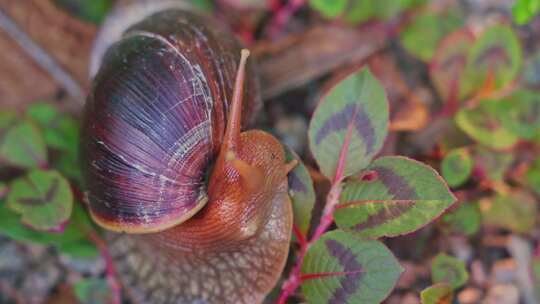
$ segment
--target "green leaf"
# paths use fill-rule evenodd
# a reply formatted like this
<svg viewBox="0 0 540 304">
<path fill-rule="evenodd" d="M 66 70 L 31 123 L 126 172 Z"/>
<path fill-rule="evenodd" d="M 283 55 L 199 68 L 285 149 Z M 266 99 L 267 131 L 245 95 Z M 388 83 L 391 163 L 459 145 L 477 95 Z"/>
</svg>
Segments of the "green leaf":
<svg viewBox="0 0 540 304">
<path fill-rule="evenodd" d="M 67 153 L 56 159 L 53 160 L 53 167 L 56 169 L 69 179 L 73 183 L 78 185 L 82 185 L 82 173 L 78 156 L 71 153 Z"/>
<path fill-rule="evenodd" d="M 85 210 L 79 204 L 75 206 L 72 218 L 62 233 L 45 232 L 37 231 L 21 223 L 18 215 L 7 207 L 6 204 L 0 201 L 0 234 L 10 238 L 14 240 L 46 245 L 53 245 L 63 253 L 76 257 L 80 257 L 85 258 L 90 257 L 94 257 L 98 255 L 97 249 L 86 237 L 85 229 L 92 229 L 91 223 Z"/>
<path fill-rule="evenodd" d="M 469 109 L 463 109 L 458 112 L 455 119 L 457 124 L 465 133 L 478 142 L 491 148 L 500 149 L 509 148 L 516 144 L 518 140 L 517 136 L 505 128 L 503 125 L 499 114 L 501 102 L 493 100 L 482 100 L 477 108 Z"/>
<path fill-rule="evenodd" d="M 436 284 L 429 287 L 425 289 L 421 292 L 421 304 L 451 304 L 453 300 L 454 296 L 453 294 L 453 290 L 451 286 L 445 283 L 439 283 L 441 284 Z"/>
<path fill-rule="evenodd" d="M 512 14 L 514 18 L 514 22 L 519 25 L 523 25 L 531 21 L 534 16 L 537 15 L 540 10 L 540 0 L 517 0 L 512 8 Z"/>
<path fill-rule="evenodd" d="M 528 169 L 526 175 L 526 181 L 528 185 L 531 189 L 532 190 L 538 194 L 540 194 L 540 158 L 539 156 L 532 164 Z"/>
<path fill-rule="evenodd" d="M 481 174 L 481 178 L 486 179 L 493 181 L 502 181 L 506 172 L 512 163 L 514 159 L 511 153 L 498 152 L 482 146 L 476 146 L 472 151 L 474 161 L 477 171 Z"/>
<path fill-rule="evenodd" d="M 457 100 L 461 98 L 460 89 L 460 78 L 464 71 L 466 65 L 468 53 L 474 41 L 474 35 L 467 29 L 463 29 L 451 33 L 440 42 L 430 64 L 429 70 L 430 76 L 436 89 L 445 102 L 449 102 L 453 98 Z"/>
<path fill-rule="evenodd" d="M 95 258 L 99 256 L 99 252 L 97 248 L 94 243 L 87 239 L 82 239 L 77 241 L 71 242 L 61 242 L 56 245 L 57 249 L 62 253 L 68 255 L 72 257 L 83 258 Z"/>
<path fill-rule="evenodd" d="M 4 159 L 11 165 L 24 168 L 33 168 L 46 165 L 47 159 L 47 155 L 46 146 L 41 133 L 35 125 L 27 121 L 21 121 L 7 130 L 0 142 L 0 159 Z"/>
<path fill-rule="evenodd" d="M 307 169 L 297 154 L 288 147 L 286 147 L 286 160 L 289 162 L 295 159 L 298 161 L 298 165 L 288 174 L 289 194 L 292 202 L 294 217 L 294 224 L 300 233 L 307 235 L 312 215 L 312 211 L 314 206 L 316 197 L 311 177 Z"/>
<path fill-rule="evenodd" d="M 327 18 L 334 18 L 340 15 L 344 12 L 347 7 L 349 0 L 309 0 L 310 5 L 313 9 L 317 11 L 323 16 Z"/>
<path fill-rule="evenodd" d="M 425 4 L 428 0 L 380 0 L 376 1 L 368 0 L 363 0 L 363 1 L 372 3 L 375 7 L 375 16 L 381 19 L 386 20 L 390 19 L 403 12 L 404 10 L 419 6 L 420 5 Z"/>
<path fill-rule="evenodd" d="M 310 123 L 308 134 L 310 142 L 310 147 L 323 174 L 331 179 L 336 177 L 339 162 L 343 165 L 343 176 L 348 176 L 356 173 L 367 166 L 382 146 L 387 134 L 389 113 L 388 104 L 383 87 L 378 80 L 374 78 L 366 67 L 359 72 L 349 76 L 332 88 L 323 98 L 318 106 Z"/>
<path fill-rule="evenodd" d="M 70 13 L 83 20 L 98 24 L 101 22 L 113 4 L 111 0 L 94 0 L 90 1 L 84 0 L 54 0 L 55 4 L 56 4 L 65 9 Z"/>
<path fill-rule="evenodd" d="M 8 194 L 8 190 L 9 190 L 7 186 L 7 185 L 2 182 L 0 182 L 0 200 L 1 200 Z"/>
<path fill-rule="evenodd" d="M 85 238 L 85 234 L 79 227 L 80 220 L 77 220 L 76 214 L 80 213 L 85 216 L 87 215 L 83 209 L 79 207 L 74 209 L 74 220 L 67 225 L 63 232 L 57 233 L 37 231 L 21 223 L 18 214 L 8 208 L 5 202 L 0 202 L 0 234 L 17 241 L 25 241 L 38 244 L 51 245 L 59 245 L 63 243 L 77 242 Z"/>
<path fill-rule="evenodd" d="M 26 110 L 27 115 L 35 121 L 41 125 L 46 126 L 50 124 L 55 120 L 59 113 L 55 107 L 49 104 L 42 102 L 37 102 L 39 103 L 34 103 L 29 106 Z"/>
<path fill-rule="evenodd" d="M 201 10 L 206 11 L 212 11 L 214 8 L 214 1 L 212 0 L 190 0 L 191 3 L 196 7 Z M 257 2 L 255 3 L 261 2 L 261 0 L 257 1 L 253 1 L 245 0 L 247 2 Z"/>
<path fill-rule="evenodd" d="M 471 175 L 474 163 L 469 151 L 465 148 L 461 148 L 459 149 L 455 149 L 449 152 L 442 161 L 441 168 L 442 175 L 447 182 L 451 187 L 457 187 L 461 185 L 466 182 Z"/>
<path fill-rule="evenodd" d="M 355 24 L 363 22 L 375 18 L 386 20 L 394 17 L 406 9 L 425 3 L 425 0 L 380 0 L 376 1 L 368 0 L 353 0 L 349 1 L 348 5 L 342 12 L 344 18 L 348 23 Z"/>
<path fill-rule="evenodd" d="M 455 198 L 448 188 L 443 179 L 429 166 L 407 158 L 394 156 L 395 157 L 383 157 L 376 160 L 368 167 L 363 176 L 359 179 L 346 182 L 340 199 L 340 203 L 335 210 L 334 217 L 338 227 L 366 237 L 397 236 L 412 232 L 428 224 L 440 215 L 455 202 Z"/>
<path fill-rule="evenodd" d="M 454 257 L 444 254 L 440 254 L 435 257 L 432 263 L 432 281 L 435 283 L 445 283 L 449 284 L 452 288 L 456 289 L 464 285 L 468 280 L 469 276 L 465 266 L 464 262 Z"/>
<path fill-rule="evenodd" d="M 403 46 L 408 52 L 424 61 L 430 61 L 432 58 L 439 43 L 443 37 L 462 26 L 463 25 L 463 21 L 455 11 L 450 9 L 438 14 L 426 11 L 414 18 L 411 24 L 408 25 L 400 34 L 400 39 Z"/>
<path fill-rule="evenodd" d="M 11 111 L 2 110 L 1 112 L 0 110 L 0 140 L 2 136 L 2 135 L 9 127 L 15 123 L 17 119 L 17 115 L 15 112 Z"/>
<path fill-rule="evenodd" d="M 522 56 L 522 52 L 520 43 L 516 35 L 512 29 L 505 25 L 496 25 L 486 30 L 478 40 L 474 44 L 470 50 L 464 75 L 462 78 L 461 86 L 466 94 L 473 93 L 485 86 L 487 82 L 492 82 L 493 89 L 500 89 L 516 78 L 521 66 Z"/>
<path fill-rule="evenodd" d="M 396 259 L 386 246 L 379 241 L 363 239 L 343 231 L 336 230 L 325 234 L 310 247 L 304 259 L 301 271 L 304 279 L 302 283 L 302 290 L 309 303 L 315 304 L 322 303 L 343 303 L 368 304 L 379 303 L 388 296 L 403 270 Z"/>
<path fill-rule="evenodd" d="M 347 7 L 344 15 L 344 19 L 351 24 L 355 24 L 367 21 L 372 18 L 376 15 L 376 7 L 372 1 L 364 1 L 361 0 L 357 1 L 349 1 L 349 7 Z"/>
<path fill-rule="evenodd" d="M 477 202 L 463 202 L 458 208 L 444 215 L 442 219 L 443 222 L 450 226 L 451 230 L 455 232 L 461 233 L 468 236 L 476 234 L 480 228 L 482 219 L 479 207 Z"/>
<path fill-rule="evenodd" d="M 89 278 L 87 279 L 83 279 L 78 282 L 74 285 L 74 292 L 81 304 L 105 304 L 110 303 L 111 299 L 111 292 L 108 285 L 106 280 L 101 278 Z"/>
<path fill-rule="evenodd" d="M 88 232 L 95 229 L 89 216 L 87 211 L 82 207 L 82 203 L 80 202 L 74 205 L 72 216 L 69 223 L 64 232 L 64 238 L 53 243 L 60 252 L 73 257 L 84 258 L 94 258 L 98 256 L 99 252 L 96 246 L 88 237 Z M 71 235 L 71 238 L 67 238 Z"/>
<path fill-rule="evenodd" d="M 72 118 L 66 115 L 60 113 L 52 105 L 44 103 L 34 103 L 27 110 L 27 115 L 39 125 L 43 132 L 45 141 L 50 147 L 74 154 L 78 153 L 79 133 L 79 124 Z"/>
<path fill-rule="evenodd" d="M 482 213 L 483 223 L 488 226 L 493 226 L 503 228 L 520 233 L 525 233 L 529 232 L 535 227 L 537 212 L 538 210 L 535 198 L 527 192 L 523 191 L 516 191 L 505 194 L 499 194 L 493 197 L 482 199 L 480 202 L 480 208 Z"/>
<path fill-rule="evenodd" d="M 518 90 L 508 97 L 504 99 L 499 108 L 499 113 L 502 124 L 506 129 L 518 136 L 525 139 L 533 139 L 540 131 L 540 96 L 537 92 L 525 90 Z"/>
<path fill-rule="evenodd" d="M 61 230 L 68 220 L 72 212 L 73 198 L 72 192 L 68 181 L 59 173 L 55 171 L 47 171 L 33 170 L 24 177 L 17 179 L 11 183 L 11 190 L 8 196 L 7 203 L 8 207 L 22 216 L 22 222 L 27 225 L 35 229 L 43 231 L 56 231 Z"/>
</svg>

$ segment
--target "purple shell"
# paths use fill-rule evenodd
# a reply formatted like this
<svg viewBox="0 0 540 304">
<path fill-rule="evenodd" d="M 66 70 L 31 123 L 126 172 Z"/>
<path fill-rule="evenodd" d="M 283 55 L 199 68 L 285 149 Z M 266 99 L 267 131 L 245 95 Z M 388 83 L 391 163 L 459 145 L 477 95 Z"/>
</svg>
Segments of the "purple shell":
<svg viewBox="0 0 540 304">
<path fill-rule="evenodd" d="M 227 113 L 240 54 L 240 45 L 231 33 L 222 30 L 220 26 L 192 13 L 172 10 L 153 15 L 132 27 L 106 53 L 85 107 L 81 146 L 84 177 L 91 214 L 97 222 L 112 230 L 135 232 L 151 232 L 166 229 L 187 219 L 206 203 L 206 181 L 209 169 L 221 143 L 226 123 Z M 243 124 L 250 120 L 259 103 L 257 81 L 254 77 L 253 67 L 249 67 L 244 100 Z"/>
</svg>

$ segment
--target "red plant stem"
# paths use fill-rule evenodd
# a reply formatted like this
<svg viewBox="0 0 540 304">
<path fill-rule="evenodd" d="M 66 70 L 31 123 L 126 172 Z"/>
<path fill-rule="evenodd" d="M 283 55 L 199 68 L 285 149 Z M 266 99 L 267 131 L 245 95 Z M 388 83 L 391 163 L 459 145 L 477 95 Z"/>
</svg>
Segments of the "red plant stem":
<svg viewBox="0 0 540 304">
<path fill-rule="evenodd" d="M 303 246 L 305 245 L 307 241 L 306 242 L 306 237 L 294 223 L 293 225 L 293 232 L 297 240 L 297 242 L 301 245 L 299 246 Z"/>
<path fill-rule="evenodd" d="M 93 228 L 89 228 L 85 226 L 80 226 L 80 229 L 84 231 L 86 235 L 90 240 L 91 242 L 95 244 L 99 251 L 101 256 L 105 262 L 105 275 L 112 294 L 111 304 L 122 304 L 121 290 L 121 286 L 117 278 L 117 275 L 112 258 L 109 252 L 107 244 Z M 82 191 L 77 187 L 72 185 L 72 191 L 77 201 L 84 206 L 84 195 Z"/>
<path fill-rule="evenodd" d="M 326 277 L 340 276 L 349 275 L 362 272 L 362 270 L 354 270 L 356 271 L 352 271 L 332 272 L 328 272 L 314 273 L 303 275 L 301 275 L 301 281 L 309 280 L 314 279 Z"/>
<path fill-rule="evenodd" d="M 268 0 L 267 4 L 270 9 L 275 13 L 281 8 L 281 1 L 279 0 Z"/>
<path fill-rule="evenodd" d="M 107 244 L 105 242 L 94 230 L 90 229 L 86 231 L 89 238 L 98 248 L 102 256 L 105 260 L 106 270 L 106 275 L 107 281 L 111 289 L 112 297 L 111 304 L 122 304 L 121 295 L 121 286 L 117 279 L 117 276 L 111 256 L 108 250 Z"/>
<path fill-rule="evenodd" d="M 350 122 L 341 149 L 335 175 L 333 179 L 331 188 L 327 195 L 326 204 L 320 221 L 308 243 L 301 244 L 295 265 L 292 270 L 288 278 L 283 285 L 281 293 L 277 304 L 285 304 L 287 300 L 296 290 L 302 282 L 301 266 L 302 266 L 304 258 L 310 246 L 316 242 L 328 229 L 334 221 L 333 214 L 338 204 L 342 189 L 342 180 L 344 179 L 345 169 L 345 164 L 353 132 L 353 124 Z M 351 121 L 354 121 L 358 111 L 354 111 Z"/>
<path fill-rule="evenodd" d="M 334 219 L 333 216 L 336 206 L 339 202 L 339 198 L 342 190 L 341 183 L 341 179 L 339 182 L 333 185 L 329 192 L 327 196 L 327 202 L 322 214 L 321 220 L 309 242 L 309 243 L 313 243 L 316 241 L 326 232 L 333 222 Z"/>
<path fill-rule="evenodd" d="M 305 4 L 305 0 L 289 0 L 284 6 L 280 7 L 274 15 L 268 26 L 267 31 L 270 37 L 274 38 L 280 33 L 285 25 L 293 14 L 300 8 Z"/>
<path fill-rule="evenodd" d="M 333 214 L 335 207 L 338 203 L 342 188 L 341 183 L 342 178 L 341 175 L 332 186 L 327 196 L 327 202 L 322 215 L 321 220 L 309 242 L 300 243 L 301 246 L 298 252 L 296 263 L 291 272 L 288 279 L 285 282 L 282 287 L 282 291 L 278 300 L 278 304 L 285 304 L 288 298 L 297 290 L 305 276 L 302 276 L 301 269 L 305 255 L 311 245 L 317 241 L 333 222 Z"/>
</svg>

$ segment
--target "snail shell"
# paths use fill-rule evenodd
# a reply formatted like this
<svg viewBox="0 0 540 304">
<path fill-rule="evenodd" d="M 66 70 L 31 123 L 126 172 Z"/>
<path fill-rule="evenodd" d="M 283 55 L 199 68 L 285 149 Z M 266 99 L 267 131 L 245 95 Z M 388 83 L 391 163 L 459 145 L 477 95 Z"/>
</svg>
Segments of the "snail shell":
<svg viewBox="0 0 540 304">
<path fill-rule="evenodd" d="M 131 232 L 152 232 L 169 228 L 188 219 L 207 202 L 205 181 L 211 162 L 219 150 L 225 129 L 236 69 L 240 56 L 240 45 L 234 37 L 202 17 L 181 10 L 167 10 L 155 14 L 132 27 L 106 52 L 101 68 L 95 78 L 91 94 L 85 106 L 83 148 L 84 172 L 93 219 L 112 230 Z M 259 103 L 257 81 L 252 65 L 249 69 L 245 89 L 244 126 L 252 116 Z"/>
<path fill-rule="evenodd" d="M 285 163 L 283 149 L 276 139 L 263 131 L 247 131 L 233 136 L 235 149 L 223 141 L 230 129 L 231 103 L 240 54 L 240 45 L 233 35 L 209 19 L 189 11 L 169 8 L 150 15 L 127 29 L 118 41 L 112 43 L 104 54 L 85 108 L 81 146 L 86 195 L 92 217 L 100 225 L 110 230 L 129 234 L 109 233 L 108 238 L 111 253 L 118 273 L 131 298 L 137 303 L 259 303 L 277 282 L 288 255 L 292 224 L 292 212 L 287 192 L 286 174 L 290 169 Z M 248 62 L 243 92 L 245 102 L 241 110 L 242 126 L 248 125 L 260 104 L 257 78 L 252 63 Z"/>
</svg>

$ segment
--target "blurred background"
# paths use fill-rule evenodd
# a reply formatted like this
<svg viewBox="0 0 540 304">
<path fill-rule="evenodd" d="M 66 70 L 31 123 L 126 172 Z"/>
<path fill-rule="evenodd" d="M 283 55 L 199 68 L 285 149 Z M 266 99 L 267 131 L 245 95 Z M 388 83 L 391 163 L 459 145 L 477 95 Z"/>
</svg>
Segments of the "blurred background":
<svg viewBox="0 0 540 304">
<path fill-rule="evenodd" d="M 265 107 L 257 126 L 273 133 L 298 153 L 312 169 L 317 167 L 307 147 L 307 130 L 310 117 L 323 91 L 352 70 L 367 66 L 384 85 L 391 105 L 391 131 L 381 155 L 403 155 L 426 162 L 438 170 L 452 188 L 459 202 L 436 222 L 410 235 L 384 240 L 406 269 L 395 289 L 384 303 L 420 304 L 420 292 L 435 283 L 438 269 L 430 261 L 444 253 L 455 258 L 449 262 L 455 285 L 449 303 L 531 304 L 540 303 L 540 230 L 538 226 L 538 204 L 540 192 L 540 27 L 540 0 L 335 0 L 194 0 L 189 2 L 229 26 L 251 50 L 258 61 Z M 93 42 L 107 13 L 118 2 L 111 0 L 0 0 L 0 303 L 107 303 L 111 296 L 101 231 L 90 222 L 81 203 L 83 189 L 78 160 L 79 123 L 85 98 L 90 88 L 89 65 Z M 23 223 L 20 216 L 27 212 L 41 213 L 40 209 L 26 210 L 5 206 L 8 199 L 29 190 L 23 180 L 39 169 L 53 169 L 67 196 L 44 202 L 59 206 L 69 203 L 74 212 Z M 316 186 L 322 197 L 329 183 L 313 171 Z M 37 178 L 45 185 L 52 176 Z M 313 212 L 320 213 L 321 205 L 319 200 Z"/>
</svg>

